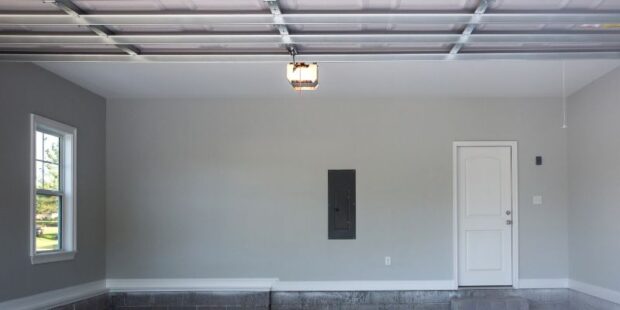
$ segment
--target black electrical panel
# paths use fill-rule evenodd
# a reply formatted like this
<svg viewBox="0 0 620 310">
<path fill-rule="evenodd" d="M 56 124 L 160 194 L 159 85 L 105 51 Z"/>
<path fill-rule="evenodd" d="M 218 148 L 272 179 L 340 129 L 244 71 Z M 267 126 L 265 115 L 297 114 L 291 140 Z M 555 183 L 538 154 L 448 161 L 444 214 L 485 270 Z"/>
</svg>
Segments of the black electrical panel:
<svg viewBox="0 0 620 310">
<path fill-rule="evenodd" d="M 356 239 L 356 199 L 355 170 L 328 170 L 328 239 Z"/>
</svg>

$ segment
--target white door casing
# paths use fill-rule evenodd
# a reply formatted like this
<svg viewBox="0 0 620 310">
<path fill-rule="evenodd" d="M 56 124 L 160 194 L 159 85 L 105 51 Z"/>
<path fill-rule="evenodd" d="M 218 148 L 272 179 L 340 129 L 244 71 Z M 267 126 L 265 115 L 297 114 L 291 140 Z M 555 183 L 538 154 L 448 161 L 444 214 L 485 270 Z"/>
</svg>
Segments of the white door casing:
<svg viewBox="0 0 620 310">
<path fill-rule="evenodd" d="M 510 285 L 517 286 L 517 264 L 516 204 L 516 142 L 455 142 L 454 148 L 455 176 L 455 270 L 456 286 L 501 286 Z"/>
</svg>

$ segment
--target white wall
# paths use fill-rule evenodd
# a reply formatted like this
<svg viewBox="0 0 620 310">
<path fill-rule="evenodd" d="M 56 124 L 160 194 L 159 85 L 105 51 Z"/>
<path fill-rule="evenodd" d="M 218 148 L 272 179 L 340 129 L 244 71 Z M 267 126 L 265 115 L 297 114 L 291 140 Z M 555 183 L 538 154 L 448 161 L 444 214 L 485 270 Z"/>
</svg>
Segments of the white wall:
<svg viewBox="0 0 620 310">
<path fill-rule="evenodd" d="M 568 139 L 569 185 L 568 189 L 570 205 L 569 220 L 570 260 L 570 277 L 574 280 L 614 290 L 620 291 L 620 204 L 620 69 L 616 69 L 570 97 Z"/>
<path fill-rule="evenodd" d="M 452 279 L 452 140 L 517 140 L 519 144 L 521 278 L 567 278 L 566 137 L 561 127 L 560 103 L 534 99 L 512 100 L 475 100 L 459 102 L 436 100 L 332 100 L 328 102 L 310 101 L 302 96 L 292 101 L 201 102 L 196 101 L 110 101 L 107 110 L 107 271 L 110 278 L 252 277 L 278 277 L 282 280 L 446 280 Z M 357 241 L 327 241 L 327 169 L 357 168 Z M 544 195 L 544 206 L 531 206 L 531 198 L 535 193 Z M 544 155 L 544 166 L 534 166 L 535 155 Z M 392 267 L 384 267 L 382 258 L 387 255 L 392 256 Z"/>
</svg>

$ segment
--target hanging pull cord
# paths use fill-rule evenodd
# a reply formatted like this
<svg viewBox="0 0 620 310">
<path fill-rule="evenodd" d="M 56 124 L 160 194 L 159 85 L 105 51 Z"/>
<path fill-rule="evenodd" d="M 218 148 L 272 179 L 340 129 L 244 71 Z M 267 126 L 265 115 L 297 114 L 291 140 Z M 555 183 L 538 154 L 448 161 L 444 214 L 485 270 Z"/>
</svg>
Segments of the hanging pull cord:
<svg viewBox="0 0 620 310">
<path fill-rule="evenodd" d="M 566 129 L 567 127 L 567 108 L 566 87 L 566 65 L 565 60 L 562 60 L 562 107 L 563 119 L 562 128 Z"/>
</svg>

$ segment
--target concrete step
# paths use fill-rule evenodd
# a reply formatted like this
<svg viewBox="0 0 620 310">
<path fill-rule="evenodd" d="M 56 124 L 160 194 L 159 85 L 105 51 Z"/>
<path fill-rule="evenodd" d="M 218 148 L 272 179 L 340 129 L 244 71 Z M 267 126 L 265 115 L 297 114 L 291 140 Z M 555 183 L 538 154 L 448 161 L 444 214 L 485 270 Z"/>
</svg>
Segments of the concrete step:
<svg viewBox="0 0 620 310">
<path fill-rule="evenodd" d="M 474 297 L 456 298 L 451 301 L 451 310 L 529 310 L 529 304 L 526 298 L 507 296 L 505 297 Z"/>
</svg>

